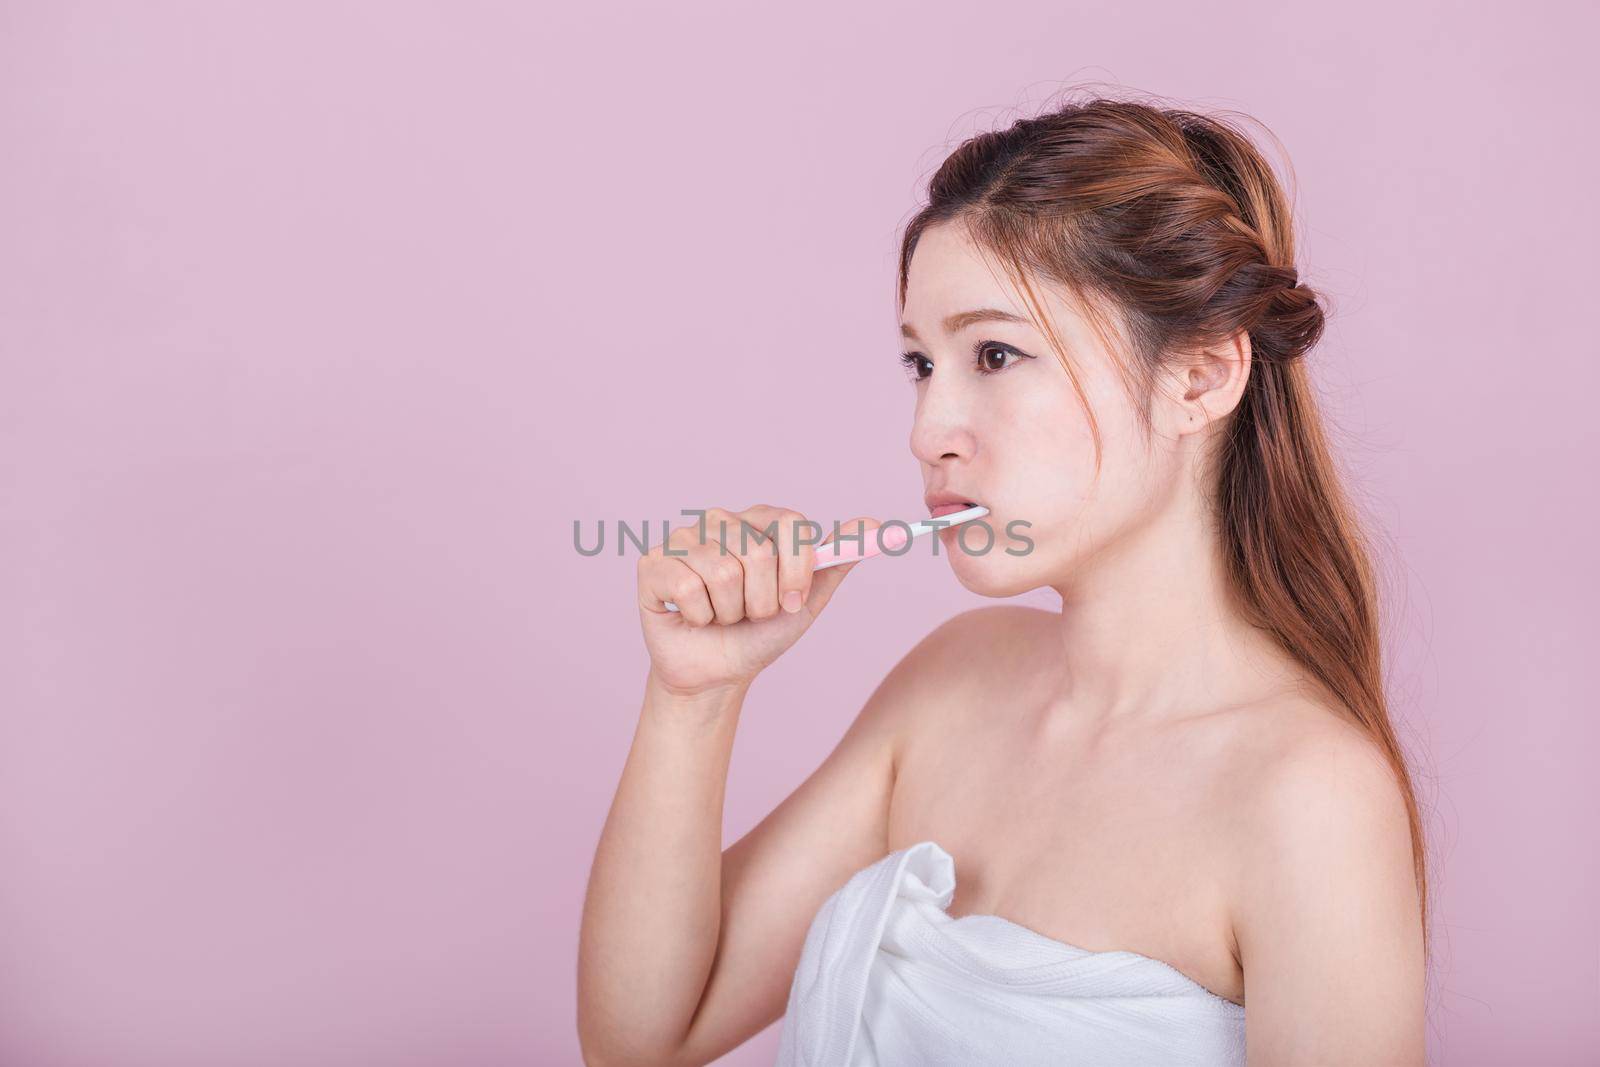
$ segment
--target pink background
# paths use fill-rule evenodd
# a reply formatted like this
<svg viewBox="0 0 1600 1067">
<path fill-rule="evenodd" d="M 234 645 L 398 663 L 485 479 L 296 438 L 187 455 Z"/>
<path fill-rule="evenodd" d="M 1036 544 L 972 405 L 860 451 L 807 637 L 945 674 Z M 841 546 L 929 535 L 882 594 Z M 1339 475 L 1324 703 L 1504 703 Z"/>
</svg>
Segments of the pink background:
<svg viewBox="0 0 1600 1067">
<path fill-rule="evenodd" d="M 387 1067 L 575 1063 L 574 948 L 589 860 L 631 738 L 646 664 L 633 605 L 633 559 L 578 557 L 571 524 L 676 519 L 680 507 L 782 503 L 822 519 L 921 513 L 892 297 L 895 237 L 930 170 L 961 137 L 1034 110 L 1065 83 L 1094 79 L 1257 116 L 1283 141 L 1298 174 L 1306 278 L 1331 297 L 1333 324 L 1313 359 L 1359 495 L 1387 541 L 1394 708 L 1420 753 L 1436 857 L 1440 958 L 1430 1037 L 1437 1063 L 1581 1063 L 1599 1056 L 1595 753 L 1595 447 L 1593 31 L 1569 4 L 1171 5 L 1084 4 L 656 5 L 611 9 L 476 3 L 12 3 L 0 15 L 0 1062 L 21 1067 Z M 938 621 L 975 604 L 938 560 L 916 553 L 860 567 L 814 630 L 754 686 L 733 758 L 725 831 L 731 844 L 817 766 L 888 666 Z M 775 1026 L 721 1062 L 770 1063 Z"/>
</svg>

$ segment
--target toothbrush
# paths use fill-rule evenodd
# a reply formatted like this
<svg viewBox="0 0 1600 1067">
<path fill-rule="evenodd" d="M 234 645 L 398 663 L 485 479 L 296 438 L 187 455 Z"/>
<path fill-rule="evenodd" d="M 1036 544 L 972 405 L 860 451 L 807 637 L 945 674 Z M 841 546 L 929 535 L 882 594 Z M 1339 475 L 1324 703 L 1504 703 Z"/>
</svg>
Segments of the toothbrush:
<svg viewBox="0 0 1600 1067">
<path fill-rule="evenodd" d="M 838 551 L 842 539 L 818 547 L 814 557 L 813 571 L 863 560 L 881 554 L 877 536 L 871 536 L 860 550 L 841 555 Z M 946 514 L 933 519 L 919 521 L 908 524 L 906 544 L 917 537 L 930 532 L 951 527 L 983 517 L 989 513 L 989 509 L 980 505 L 960 511 Z M 679 610 L 676 604 L 670 601 L 664 601 L 665 610 L 675 612 Z"/>
</svg>

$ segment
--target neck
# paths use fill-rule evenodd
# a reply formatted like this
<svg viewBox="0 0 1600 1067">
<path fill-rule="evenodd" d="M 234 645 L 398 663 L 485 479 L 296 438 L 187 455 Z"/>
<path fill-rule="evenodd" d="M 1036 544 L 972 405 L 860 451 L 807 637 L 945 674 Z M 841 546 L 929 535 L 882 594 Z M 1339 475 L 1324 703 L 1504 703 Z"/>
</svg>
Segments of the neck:
<svg viewBox="0 0 1600 1067">
<path fill-rule="evenodd" d="M 1063 598 L 1059 624 L 1060 658 L 1050 706 L 1070 707 L 1075 720 L 1086 716 L 1108 722 L 1167 718 L 1256 700 L 1293 682 L 1295 674 L 1288 658 L 1269 636 L 1248 624 L 1231 602 L 1218 532 L 1198 494 L 1179 494 L 1171 506 L 1121 542 L 1103 552 L 1069 581 L 1053 585 Z"/>
</svg>

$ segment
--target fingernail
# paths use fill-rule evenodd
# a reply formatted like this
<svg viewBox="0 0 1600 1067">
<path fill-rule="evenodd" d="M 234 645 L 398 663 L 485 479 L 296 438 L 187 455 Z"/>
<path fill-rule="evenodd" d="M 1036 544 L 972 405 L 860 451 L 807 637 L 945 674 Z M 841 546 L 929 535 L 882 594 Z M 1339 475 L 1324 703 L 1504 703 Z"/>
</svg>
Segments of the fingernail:
<svg viewBox="0 0 1600 1067">
<path fill-rule="evenodd" d="M 884 529 L 881 536 L 881 543 L 885 549 L 895 549 L 906 543 L 908 536 L 907 532 L 901 525 Z"/>
<path fill-rule="evenodd" d="M 795 590 L 790 590 L 783 594 L 782 603 L 784 610 L 790 613 L 795 613 L 799 611 L 803 603 L 803 599 L 801 593 Z"/>
</svg>

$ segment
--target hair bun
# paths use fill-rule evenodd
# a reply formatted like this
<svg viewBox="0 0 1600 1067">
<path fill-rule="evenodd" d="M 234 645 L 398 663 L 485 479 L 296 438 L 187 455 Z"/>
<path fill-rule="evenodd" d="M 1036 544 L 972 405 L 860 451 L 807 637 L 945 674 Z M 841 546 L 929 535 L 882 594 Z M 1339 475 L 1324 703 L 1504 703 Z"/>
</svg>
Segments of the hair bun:
<svg viewBox="0 0 1600 1067">
<path fill-rule="evenodd" d="M 1274 293 L 1260 321 L 1249 331 L 1254 351 L 1265 358 L 1277 361 L 1288 361 L 1300 358 L 1320 340 L 1325 324 L 1325 315 L 1318 293 L 1300 281 L 1293 268 L 1286 268 L 1285 284 Z"/>
</svg>

